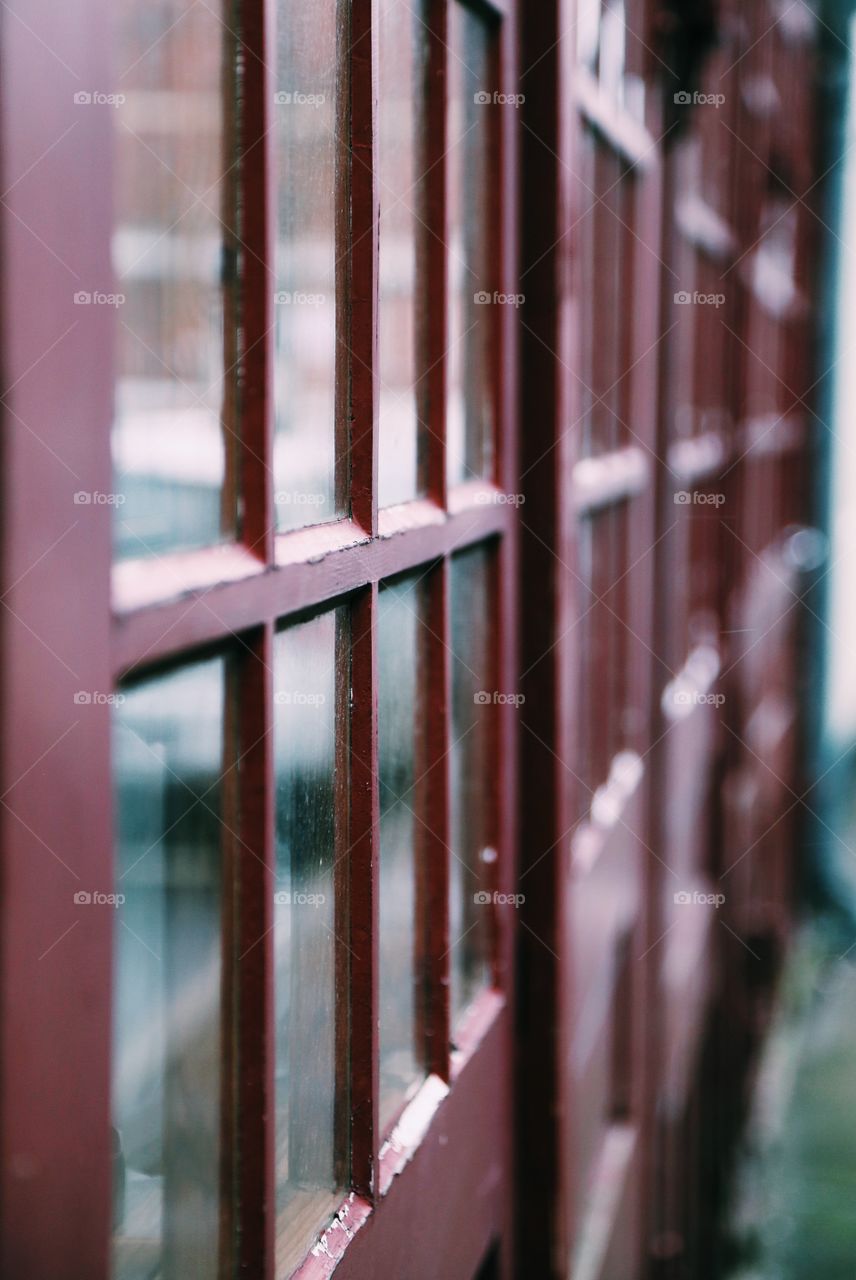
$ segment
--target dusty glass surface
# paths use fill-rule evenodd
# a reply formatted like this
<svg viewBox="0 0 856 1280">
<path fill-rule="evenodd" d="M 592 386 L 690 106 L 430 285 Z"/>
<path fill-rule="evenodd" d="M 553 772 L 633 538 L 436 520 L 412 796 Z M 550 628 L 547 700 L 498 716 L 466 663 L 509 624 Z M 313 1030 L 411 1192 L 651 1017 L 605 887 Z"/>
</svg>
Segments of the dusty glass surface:
<svg viewBox="0 0 856 1280">
<path fill-rule="evenodd" d="M 316 0 L 311 4 L 277 3 L 276 88 L 272 110 L 275 145 L 276 223 L 275 286 L 275 411 L 274 480 L 278 529 L 283 531 L 329 520 L 340 513 L 336 498 L 336 368 L 337 356 L 336 283 L 337 156 L 339 151 L 337 108 L 337 0 Z"/>
<path fill-rule="evenodd" d="M 114 745 L 117 821 L 113 1084 L 113 1276 L 120 1280 L 157 1276 L 167 1280 L 218 1280 L 221 1206 L 223 1005 L 222 1000 L 222 789 L 225 683 L 225 662 L 218 657 L 126 688 L 114 716 Z M 93 898 L 86 910 L 110 910 Z"/>
<path fill-rule="evenodd" d="M 420 908 L 418 853 L 425 815 L 417 822 L 418 800 L 417 747 L 425 732 L 420 688 L 421 606 L 422 593 L 419 578 L 409 578 L 383 587 L 379 594 L 378 628 L 379 678 L 380 877 L 380 1125 L 384 1129 L 424 1077 L 423 1056 L 419 1043 L 422 1014 L 419 996 L 420 967 L 417 953 L 422 932 L 416 915 Z"/>
<path fill-rule="evenodd" d="M 387 506 L 414 498 L 419 494 L 416 343 L 417 339 L 417 250 L 422 213 L 420 207 L 420 132 L 419 91 L 426 29 L 418 14 L 418 6 L 404 0 L 379 0 L 379 48 L 378 161 L 380 215 L 379 240 L 379 505 Z"/>
<path fill-rule="evenodd" d="M 223 68 L 232 58 L 232 38 L 228 31 L 230 7 L 221 0 L 204 5 L 185 0 L 118 0 L 113 7 L 116 77 L 115 104 L 107 105 L 114 133 L 113 293 L 85 291 L 75 295 L 84 320 L 88 306 L 115 306 L 116 358 L 115 416 L 113 429 L 114 493 L 87 498 L 114 503 L 117 557 L 145 557 L 217 543 L 235 532 L 235 510 L 229 467 L 233 437 L 224 431 L 234 395 L 234 295 L 237 255 L 234 212 L 237 171 L 232 165 L 231 92 Z"/>
<path fill-rule="evenodd" d="M 494 101 L 491 70 L 492 35 L 484 20 L 455 1 L 449 7 L 448 149 L 449 157 L 447 204 L 449 288 L 448 334 L 447 455 L 448 482 L 454 485 L 492 474 L 495 430 L 495 398 L 492 359 L 497 330 L 495 312 L 502 303 L 494 286 L 491 265 L 491 212 L 499 199 L 491 156 L 491 134 L 498 111 L 513 109 Z"/>
<path fill-rule="evenodd" d="M 281 630 L 276 636 L 274 658 L 274 739 L 276 795 L 276 888 L 274 910 L 276 1054 L 276 1143 L 278 1234 L 278 1271 L 296 1264 L 335 1208 L 345 1182 L 347 1029 L 346 975 L 349 951 L 346 906 L 341 897 L 346 858 L 347 696 L 336 687 L 348 683 L 345 611 L 339 608 Z"/>
<path fill-rule="evenodd" d="M 494 851 L 490 845 L 489 813 L 493 802 L 493 783 L 491 763 L 496 691 L 494 684 L 491 644 L 490 553 L 486 547 L 478 547 L 455 556 L 451 563 L 452 709 L 450 915 L 452 1016 L 458 1017 L 481 989 L 490 983 Z"/>
</svg>

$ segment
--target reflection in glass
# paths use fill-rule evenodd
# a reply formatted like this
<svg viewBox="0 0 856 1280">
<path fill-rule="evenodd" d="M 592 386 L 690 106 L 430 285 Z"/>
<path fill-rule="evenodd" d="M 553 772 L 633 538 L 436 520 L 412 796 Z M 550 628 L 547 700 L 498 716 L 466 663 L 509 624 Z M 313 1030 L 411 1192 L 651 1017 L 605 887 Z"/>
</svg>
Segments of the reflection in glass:
<svg viewBox="0 0 856 1280">
<path fill-rule="evenodd" d="M 128 688 L 115 716 L 115 768 L 118 822 L 116 893 L 125 897 L 116 910 L 113 1073 L 114 1225 L 113 1275 L 119 1280 L 158 1276 L 162 1280 L 215 1280 L 219 1277 L 223 1115 L 221 1065 L 224 1044 L 223 1001 L 221 824 L 224 724 L 225 664 L 219 657 Z"/>
<path fill-rule="evenodd" d="M 416 498 L 419 490 L 416 378 L 416 331 L 417 230 L 421 218 L 417 143 L 420 136 L 418 107 L 425 29 L 411 0 L 380 0 L 379 35 L 378 163 L 380 216 L 379 241 L 379 500 L 382 507 Z"/>
<path fill-rule="evenodd" d="M 385 586 L 379 593 L 378 629 L 379 681 L 380 870 L 380 1123 L 384 1130 L 424 1076 L 420 1046 L 419 953 L 417 852 L 420 833 L 415 814 L 417 807 L 417 735 L 425 732 L 419 685 L 421 583 L 413 578 Z"/>
<path fill-rule="evenodd" d="M 496 329 L 493 279 L 491 269 L 491 212 L 498 198 L 491 160 L 491 132 L 498 107 L 492 102 L 491 32 L 482 18 L 455 1 L 449 11 L 448 147 L 449 151 L 448 207 L 449 309 L 448 323 L 447 480 L 452 485 L 492 475 L 495 429 L 495 407 L 492 360 Z"/>
<path fill-rule="evenodd" d="M 454 556 L 451 565 L 452 704 L 450 922 L 452 1014 L 456 1018 L 491 979 L 492 927 L 488 901 L 493 888 L 491 838 L 489 820 L 492 803 L 492 757 L 494 688 L 491 634 L 490 556 L 484 546 Z"/>
<path fill-rule="evenodd" d="M 338 0 L 314 0 L 310 5 L 278 0 L 274 115 L 276 201 L 275 312 L 275 388 L 276 430 L 274 468 L 278 529 L 287 530 L 325 521 L 340 514 L 336 499 L 336 244 L 338 132 L 336 82 Z"/>
<path fill-rule="evenodd" d="M 345 997 L 348 952 L 345 904 L 337 891 L 345 866 L 348 737 L 347 712 L 349 677 L 345 612 L 340 608 L 278 632 L 275 644 L 276 893 L 274 906 L 276 1043 L 276 1139 L 278 1227 L 277 1274 L 288 1274 L 336 1208 L 346 1179 L 346 1094 L 343 1078 L 346 1068 L 347 1007 Z"/>
<path fill-rule="evenodd" d="M 115 226 L 112 245 L 116 300 L 117 374 L 113 444 L 116 493 L 116 550 L 118 557 L 143 557 L 213 544 L 234 532 L 234 509 L 228 483 L 224 423 L 231 416 L 233 352 L 236 245 L 233 237 L 236 175 L 231 165 L 231 121 L 224 107 L 224 65 L 231 60 L 230 6 L 222 0 L 203 5 L 184 0 L 118 0 L 114 6 L 118 106 L 109 108 L 115 136 Z"/>
</svg>

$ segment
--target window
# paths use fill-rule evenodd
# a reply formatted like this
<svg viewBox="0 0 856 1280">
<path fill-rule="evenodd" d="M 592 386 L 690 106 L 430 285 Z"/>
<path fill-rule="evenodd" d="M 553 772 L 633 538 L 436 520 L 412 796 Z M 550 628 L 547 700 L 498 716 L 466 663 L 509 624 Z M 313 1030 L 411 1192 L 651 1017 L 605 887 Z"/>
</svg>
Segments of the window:
<svg viewBox="0 0 856 1280">
<path fill-rule="evenodd" d="M 115 710 L 118 846 L 114 1055 L 114 1274 L 121 1280 L 156 1271 L 166 1280 L 219 1276 L 237 1265 L 254 1274 L 291 1275 L 324 1233 L 363 1209 L 392 1214 L 384 1193 L 462 1071 L 486 1073 L 485 1038 L 505 1015 L 499 956 L 510 935 L 494 899 L 509 852 L 500 837 L 497 778 L 510 721 L 498 702 L 512 649 L 501 623 L 516 513 L 495 483 L 514 424 L 497 354 L 511 342 L 498 237 L 509 232 L 495 176 L 508 122 L 496 97 L 504 22 L 488 5 L 377 3 L 272 4 L 264 30 L 203 6 L 146 11 L 126 0 L 118 48 L 140 90 L 117 120 L 120 193 L 115 240 L 134 294 L 117 363 L 117 489 L 134 489 L 119 511 L 115 601 L 122 703 Z M 153 149 L 142 186 L 130 146 Z"/>
<path fill-rule="evenodd" d="M 702 1113 L 711 1001 L 745 990 L 753 952 L 770 957 L 787 930 L 795 816 L 763 830 L 791 801 L 740 743 L 761 736 L 794 785 L 793 629 L 774 626 L 769 582 L 812 479 L 802 394 L 810 382 L 808 210 L 790 200 L 815 177 L 808 115 L 814 42 L 766 3 L 723 23 L 706 7 L 612 0 L 3 0 L 0 240 L 3 458 L 0 1048 L 0 1274 L 37 1280 L 201 1280 L 532 1275 L 704 1270 L 709 1235 L 683 1142 L 708 1151 Z M 738 858 L 724 910 L 686 910 Z M 716 294 L 724 278 L 725 308 L 675 301 L 676 293 Z M 699 500 L 674 504 L 667 475 Z M 745 1008 L 763 1008 L 763 979 Z M 732 88 L 702 103 L 723 76 Z"/>
</svg>

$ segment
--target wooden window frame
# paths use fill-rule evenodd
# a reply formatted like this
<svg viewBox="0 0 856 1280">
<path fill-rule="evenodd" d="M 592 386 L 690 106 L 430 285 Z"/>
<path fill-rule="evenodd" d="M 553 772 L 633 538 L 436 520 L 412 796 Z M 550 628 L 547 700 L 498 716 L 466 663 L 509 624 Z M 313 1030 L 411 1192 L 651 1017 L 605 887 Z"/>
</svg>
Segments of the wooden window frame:
<svg viewBox="0 0 856 1280">
<path fill-rule="evenodd" d="M 573 39 L 575 0 L 557 0 L 525 14 L 523 66 L 538 63 L 538 79 L 523 77 L 527 97 L 521 170 L 524 190 L 539 190 L 538 208 L 523 207 L 521 278 L 534 304 L 521 335 L 521 365 L 527 385 L 527 411 L 545 424 L 545 437 L 521 436 L 522 472 L 539 503 L 526 511 L 521 547 L 522 669 L 526 702 L 522 719 L 521 794 L 539 796 L 538 813 L 528 813 L 521 846 L 521 887 L 526 893 L 518 945 L 521 992 L 535 990 L 557 1013 L 555 1025 L 543 1029 L 521 993 L 519 1001 L 520 1072 L 528 1087 L 517 1094 L 518 1267 L 563 1275 L 592 1264 L 575 1251 L 592 1245 L 591 1223 L 609 1213 L 602 1187 L 612 1185 L 628 1239 L 628 1258 L 642 1249 L 642 1170 L 646 1159 L 647 1125 L 644 1070 L 606 1085 L 599 1130 L 591 1127 L 591 1102 L 573 1064 L 582 1015 L 578 955 L 582 915 L 597 909 L 585 895 L 588 872 L 608 864 L 625 866 L 632 902 L 623 921 L 611 921 L 596 982 L 607 988 L 598 1025 L 608 1075 L 613 1026 L 628 1002 L 625 988 L 610 972 L 615 945 L 632 932 L 634 962 L 633 1041 L 647 1044 L 649 964 L 645 958 L 652 878 L 645 863 L 648 769 L 621 804 L 619 820 L 606 833 L 589 817 L 596 788 L 609 789 L 611 777 L 582 778 L 587 713 L 580 692 L 584 642 L 579 620 L 592 601 L 580 598 L 583 577 L 578 536 L 584 521 L 619 514 L 621 564 L 612 564 L 603 621 L 621 637 L 628 668 L 612 705 L 642 710 L 641 723 L 610 744 L 608 766 L 618 749 L 638 751 L 649 743 L 647 722 L 654 637 L 652 557 L 639 552 L 655 545 L 658 355 L 650 335 L 660 333 L 661 270 L 660 245 L 661 130 L 656 82 L 638 34 L 647 37 L 648 6 L 640 0 L 628 4 L 625 72 L 645 76 L 645 121 L 612 99 L 591 70 L 579 64 Z M 583 208 L 602 191 L 580 193 L 580 155 L 584 133 L 621 165 L 633 212 L 622 229 L 632 287 L 620 315 L 622 410 L 633 436 L 619 425 L 606 452 L 583 456 L 582 440 L 580 247 L 574 241 Z M 593 1134 L 599 1144 L 587 1170 L 579 1156 Z M 614 675 L 601 671 L 597 694 L 609 695 Z M 621 1153 L 604 1182 L 596 1174 L 616 1151 Z M 545 1115 L 538 1098 L 555 1098 L 554 1111 Z M 612 1258 L 604 1266 L 623 1272 L 624 1262 Z M 603 645 L 603 625 L 589 645 Z"/>
<path fill-rule="evenodd" d="M 430 0 L 427 107 L 429 259 L 434 286 L 426 338 L 429 418 L 425 498 L 378 510 L 377 415 L 378 190 L 373 168 L 377 45 L 371 0 L 352 0 L 347 84 L 350 143 L 349 339 L 341 360 L 351 391 L 348 450 L 350 514 L 342 520 L 277 535 L 272 471 L 273 387 L 273 0 L 244 0 L 239 38 L 245 59 L 240 141 L 244 263 L 239 540 L 225 546 L 111 565 L 111 512 L 99 510 L 68 534 L 63 551 L 35 573 L 25 503 L 45 499 L 47 541 L 71 511 L 68 486 L 111 492 L 112 316 L 94 315 L 75 327 L 69 281 L 109 281 L 111 137 L 107 117 L 94 111 L 80 121 L 74 146 L 55 149 L 28 183 L 29 146 L 46 155 L 80 78 L 108 88 L 112 74 L 107 0 L 87 0 L 86 22 L 39 0 L 26 13 L 15 0 L 1 62 L 16 103 L 1 119 L 4 188 L 15 188 L 1 213 L 8 266 L 2 288 L 7 412 L 40 430 L 16 435 L 7 454 L 6 497 L 12 532 L 4 557 L 6 713 L 26 721 L 26 691 L 35 688 L 73 712 L 72 688 L 108 689 L 226 644 L 237 655 L 237 750 L 240 778 L 238 918 L 235 925 L 239 1014 L 233 1029 L 237 1057 L 238 1269 L 273 1280 L 276 1248 L 273 1099 L 273 640 L 276 627 L 302 611 L 349 600 L 353 627 L 349 870 L 352 937 L 357 941 L 350 976 L 351 1188 L 342 1199 L 349 1231 L 328 1231 L 324 1253 L 310 1253 L 296 1275 L 327 1275 L 335 1257 L 343 1275 L 365 1273 L 367 1254 L 355 1228 L 373 1221 L 374 1250 L 408 1234 L 408 1206 L 435 1186 L 416 1154 L 440 1141 L 435 1120 L 444 1113 L 459 1142 L 479 1143 L 480 1093 L 504 1110 L 496 1129 L 509 1125 L 513 912 L 498 913 L 493 987 L 479 995 L 450 1045 L 446 853 L 449 831 L 449 564 L 454 553 L 489 540 L 495 547 L 498 688 L 514 688 L 517 508 L 502 498 L 516 487 L 516 393 L 514 309 L 497 307 L 495 475 L 449 491 L 445 468 L 446 190 L 446 12 L 451 0 Z M 18 1225 L 0 1247 L 4 1272 L 105 1277 L 109 1274 L 111 1158 L 109 1135 L 112 920 L 105 915 L 77 928 L 61 867 L 46 892 L 43 859 L 66 847 L 70 809 L 75 824 L 74 877 L 109 886 L 114 877 L 109 708 L 99 707 L 69 736 L 32 723 L 7 753 L 2 777 L 19 802 L 1 810 L 8 859 L 3 914 L 2 1017 L 23 1036 L 3 1046 L 4 1210 Z M 426 676 L 431 684 L 427 740 L 438 857 L 430 877 L 430 1076 L 410 1105 L 409 1146 L 390 1145 L 378 1125 L 377 963 L 378 863 L 376 610 L 379 583 L 396 575 L 429 569 L 432 617 Z M 516 139 L 509 110 L 497 111 L 496 284 L 513 293 L 516 276 Z M 514 883 L 514 707 L 496 711 L 497 886 L 510 894 Z M 469 1216 L 461 1247 L 478 1263 L 497 1240 L 509 1240 L 510 1175 Z M 474 0 L 470 7 L 497 26 L 497 88 L 515 90 L 516 6 L 513 0 Z M 71 244 L 45 193 L 58 188 L 88 212 L 86 233 L 75 223 L 73 274 L 43 246 Z M 43 617 L 46 572 L 53 616 L 66 619 L 60 662 L 21 628 L 20 618 Z M 27 326 L 11 318 L 33 279 L 56 307 L 33 309 Z M 28 113 L 40 122 L 25 144 L 15 125 Z M 58 960 L 47 980 L 37 966 L 56 947 Z M 56 811 L 44 812 L 44 787 L 56 788 Z M 46 480 L 46 450 L 61 460 Z M 44 1097 L 63 1128 L 44 1120 Z M 386 1204 L 393 1181 L 407 1188 Z M 36 1027 L 52 1027 L 49 1048 Z M 100 178 L 93 198 L 92 157 Z"/>
</svg>

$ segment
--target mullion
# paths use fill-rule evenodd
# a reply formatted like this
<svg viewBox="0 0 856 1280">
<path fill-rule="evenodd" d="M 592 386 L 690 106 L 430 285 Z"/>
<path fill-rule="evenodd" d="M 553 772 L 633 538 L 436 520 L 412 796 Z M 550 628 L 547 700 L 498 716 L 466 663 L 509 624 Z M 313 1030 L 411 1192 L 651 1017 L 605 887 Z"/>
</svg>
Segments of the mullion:
<svg viewBox="0 0 856 1280">
<path fill-rule="evenodd" d="M 378 585 L 374 584 L 355 598 L 351 611 L 352 642 L 351 655 L 351 752 L 348 857 L 350 916 L 350 1039 L 351 1173 L 353 1189 L 371 1200 L 377 1191 L 376 1171 L 379 1151 L 379 1038 L 378 1015 L 379 843 L 380 826 L 378 776 L 378 704 L 377 635 Z"/>
<path fill-rule="evenodd" d="M 504 202 L 501 196 L 503 180 L 504 131 L 508 126 L 509 110 L 491 111 L 488 118 L 488 152 L 486 166 L 489 179 L 496 187 L 500 197 L 491 204 L 484 233 L 487 241 L 488 288 L 491 293 L 506 291 L 503 256 L 504 224 Z M 503 378 L 507 375 L 508 366 L 503 354 L 509 349 L 509 321 L 515 308 L 504 305 L 495 316 L 491 307 L 492 325 L 487 355 L 488 383 L 493 402 L 492 437 L 490 441 L 489 465 L 485 473 L 492 484 L 504 473 L 501 463 L 504 428 Z M 490 6 L 487 19 L 490 41 L 488 68 L 490 91 L 500 92 L 504 89 L 503 74 L 503 55 L 507 37 L 507 22 L 496 21 L 496 11 Z"/>
<path fill-rule="evenodd" d="M 242 1003 L 237 983 L 238 972 L 235 960 L 240 942 L 240 875 L 243 838 L 240 829 L 240 783 L 236 773 L 241 754 L 242 670 L 231 660 L 226 667 L 226 693 L 224 709 L 222 779 L 224 813 L 220 931 L 223 959 L 220 997 L 223 1026 L 220 1045 L 222 1080 L 220 1131 L 221 1166 L 220 1170 L 219 1265 L 222 1273 L 229 1275 L 235 1268 L 236 1214 L 241 1198 L 236 1194 L 238 1183 L 237 1157 L 239 1152 L 238 1127 L 243 1111 L 238 1097 L 239 1079 L 239 1020 Z"/>
<path fill-rule="evenodd" d="M 240 237 L 244 246 L 241 262 L 241 298 L 243 337 L 240 361 L 239 409 L 240 419 L 239 517 L 242 541 L 261 561 L 272 563 L 275 526 L 273 468 L 274 405 L 273 400 L 274 331 L 273 310 L 275 235 L 273 118 L 275 41 L 272 22 L 273 5 L 261 0 L 244 0 L 241 9 L 241 47 L 243 56 L 240 83 L 241 102 L 239 126 L 240 182 Z"/>
<path fill-rule="evenodd" d="M 520 719 L 521 709 L 506 706 L 500 710 L 491 763 L 491 783 L 493 794 L 489 816 L 491 842 L 497 853 L 493 888 L 502 893 L 516 893 L 516 873 L 514 839 L 516 792 L 516 757 L 513 749 L 516 727 L 512 722 Z M 494 686 L 499 690 L 520 690 L 520 670 L 514 635 L 514 574 L 516 566 L 516 550 L 510 537 L 496 540 L 491 570 L 492 580 L 492 640 L 491 657 Z M 493 962 L 495 986 L 509 999 L 513 999 L 513 974 L 515 931 L 514 912 L 496 912 Z"/>
<path fill-rule="evenodd" d="M 488 865 L 489 887 L 492 892 L 499 892 L 504 886 L 500 882 L 507 864 L 507 859 L 503 858 L 505 826 L 500 825 L 500 808 L 501 802 L 500 773 L 503 761 L 503 719 L 507 720 L 510 708 L 506 705 L 494 709 L 494 729 L 488 748 L 486 797 L 487 843 L 497 856 L 497 862 Z M 488 593 L 490 620 L 488 640 L 488 689 L 503 691 L 502 668 L 502 644 L 509 636 L 502 624 L 503 610 L 501 569 L 503 548 L 494 543 L 489 545 L 488 578 Z M 488 956 L 494 987 L 503 987 L 502 938 L 502 914 L 495 904 L 491 909 L 489 942 L 490 952 Z"/>
<path fill-rule="evenodd" d="M 224 475 L 220 498 L 221 536 L 242 538 L 244 534 L 243 508 L 238 481 L 239 459 L 239 346 L 243 330 L 240 293 L 241 235 L 239 215 L 244 177 L 242 165 L 235 161 L 234 152 L 240 155 L 242 150 L 238 44 L 238 37 L 232 31 L 224 41 L 221 59 L 220 92 L 224 115 L 220 222 L 222 226 L 221 275 L 223 287 L 223 366 L 224 372 L 222 415 L 224 442 Z"/>
<path fill-rule="evenodd" d="M 345 732 L 336 733 L 334 774 L 335 840 L 333 873 L 336 991 L 334 1008 L 335 1038 L 334 1134 L 337 1183 L 349 1187 L 351 1179 L 351 1110 L 352 1104 L 350 1034 L 351 982 L 351 874 L 350 851 L 351 773 L 350 760 L 353 724 L 351 691 L 352 681 L 353 608 L 338 611 L 335 645 L 335 695 L 337 707 L 337 723 L 346 725 Z"/>
<path fill-rule="evenodd" d="M 344 354 L 336 375 L 344 383 L 343 398 L 348 407 L 349 430 L 344 441 L 347 456 L 338 463 L 349 471 L 351 517 L 374 538 L 378 531 L 378 435 L 379 391 L 378 366 L 378 250 L 379 200 L 376 167 L 377 112 L 374 85 L 378 60 L 378 38 L 372 19 L 373 0 L 351 0 L 348 87 L 351 146 L 348 174 L 350 227 L 340 233 L 351 240 L 339 255 L 339 271 L 347 261 L 350 278 L 348 315 L 341 314 L 344 331 L 339 333 L 340 349 Z"/>
<path fill-rule="evenodd" d="M 422 252 L 417 255 L 417 262 L 424 267 L 424 279 L 417 279 L 417 297 L 432 299 L 425 315 L 419 318 L 417 408 L 419 423 L 420 474 L 427 497 L 445 510 L 447 505 L 446 424 L 448 316 L 448 250 L 446 242 L 447 190 L 447 147 L 448 7 L 452 0 L 425 0 L 424 14 L 427 31 L 427 54 L 422 86 L 424 136 L 420 150 L 421 168 L 424 174 L 424 206 L 426 222 L 435 234 L 420 228 L 418 233 L 422 238 Z"/>
<path fill-rule="evenodd" d="M 236 991 L 235 1032 L 237 1043 L 237 1190 L 240 1209 L 238 1240 L 241 1271 L 269 1279 L 274 1274 L 276 1223 L 275 1042 L 274 1009 L 275 964 L 273 918 L 275 883 L 274 859 L 273 658 L 273 626 L 268 624 L 251 634 L 236 678 L 238 777 L 240 792 L 238 803 L 240 844 L 237 850 L 237 891 L 238 917 L 234 958 Z"/>
</svg>

